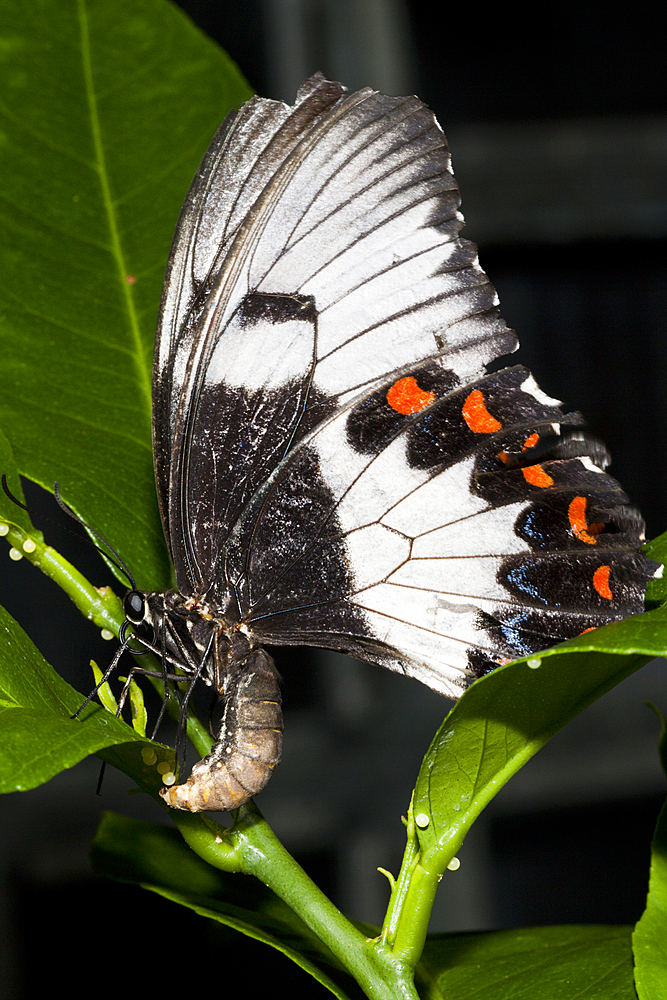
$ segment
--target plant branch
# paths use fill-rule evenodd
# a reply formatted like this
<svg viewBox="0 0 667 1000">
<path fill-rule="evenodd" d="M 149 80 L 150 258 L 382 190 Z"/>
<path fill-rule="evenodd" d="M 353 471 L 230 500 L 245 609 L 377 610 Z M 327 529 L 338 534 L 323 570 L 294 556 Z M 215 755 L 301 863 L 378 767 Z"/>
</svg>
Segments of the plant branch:
<svg viewBox="0 0 667 1000">
<path fill-rule="evenodd" d="M 353 976 L 369 997 L 385 1000 L 419 1000 L 414 986 L 412 966 L 398 957 L 380 938 L 369 940 L 348 920 L 320 890 L 285 849 L 253 803 L 249 802 L 238 811 L 236 824 L 228 830 L 199 815 L 172 811 L 172 818 L 186 841 L 197 854 L 214 866 L 226 871 L 240 871 L 254 876 L 274 891 L 303 921 Z"/>
<path fill-rule="evenodd" d="M 124 618 L 122 603 L 108 585 L 100 588 L 95 587 L 70 563 L 54 549 L 44 543 L 40 532 L 28 533 L 17 525 L 2 521 L 7 527 L 6 540 L 11 545 L 10 558 L 18 559 L 25 557 L 62 588 L 85 617 L 101 629 L 105 629 L 117 635 Z"/>
</svg>

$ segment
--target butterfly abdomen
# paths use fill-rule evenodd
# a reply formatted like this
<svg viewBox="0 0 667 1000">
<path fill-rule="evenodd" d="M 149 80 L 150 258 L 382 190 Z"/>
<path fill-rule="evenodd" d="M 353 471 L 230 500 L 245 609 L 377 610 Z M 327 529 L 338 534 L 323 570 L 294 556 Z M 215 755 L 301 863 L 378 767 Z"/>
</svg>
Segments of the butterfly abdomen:
<svg viewBox="0 0 667 1000">
<path fill-rule="evenodd" d="M 211 752 L 193 767 L 190 777 L 182 785 L 162 789 L 161 794 L 169 806 L 195 812 L 204 810 L 211 811 L 236 809 L 264 788 L 281 757 L 283 728 L 279 676 L 272 659 L 264 650 L 253 650 L 242 662 L 233 662 L 225 693 L 225 707 L 219 736 Z"/>
</svg>

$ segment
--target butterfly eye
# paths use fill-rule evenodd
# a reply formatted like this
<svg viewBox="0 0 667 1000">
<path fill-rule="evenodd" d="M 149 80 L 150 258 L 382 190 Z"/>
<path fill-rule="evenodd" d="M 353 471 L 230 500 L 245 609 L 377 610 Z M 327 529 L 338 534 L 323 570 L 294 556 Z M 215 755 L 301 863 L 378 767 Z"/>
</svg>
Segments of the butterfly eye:
<svg viewBox="0 0 667 1000">
<path fill-rule="evenodd" d="M 126 595 L 123 603 L 125 615 L 130 622 L 137 624 L 143 621 L 145 614 L 145 598 L 139 591 L 131 590 Z"/>
</svg>

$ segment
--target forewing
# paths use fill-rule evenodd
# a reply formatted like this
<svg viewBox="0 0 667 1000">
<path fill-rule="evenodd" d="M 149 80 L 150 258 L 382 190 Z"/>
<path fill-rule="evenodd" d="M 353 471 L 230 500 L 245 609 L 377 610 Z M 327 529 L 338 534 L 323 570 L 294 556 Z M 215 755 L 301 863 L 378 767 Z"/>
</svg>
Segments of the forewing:
<svg viewBox="0 0 667 1000">
<path fill-rule="evenodd" d="M 298 127 L 284 127 L 292 110 L 282 103 L 255 98 L 228 115 L 213 139 L 190 188 L 177 225 L 166 271 L 155 345 L 153 380 L 153 441 L 157 492 L 166 537 L 176 564 L 177 577 L 185 584 L 180 525 L 176 519 L 176 536 L 172 541 L 169 511 L 170 506 L 178 508 L 183 500 L 178 479 L 171 494 L 172 467 L 177 467 L 193 399 L 188 394 L 192 371 L 201 366 L 208 338 L 220 335 L 201 315 L 225 259 L 246 217 L 285 155 L 298 139 Z M 308 111 L 313 121 L 341 96 L 341 86 L 323 81 L 309 102 Z"/>
<path fill-rule="evenodd" d="M 357 401 L 428 360 L 451 358 L 460 380 L 480 378 L 486 362 L 515 348 L 516 340 L 498 315 L 496 294 L 477 263 L 474 245 L 460 239 L 459 199 L 443 134 L 430 111 L 415 98 L 388 98 L 367 89 L 351 95 L 318 75 L 304 84 L 293 107 L 254 98 L 222 126 L 202 164 L 183 211 L 170 257 L 156 348 L 154 384 L 154 444 L 160 505 L 180 589 L 184 592 L 216 591 L 221 601 L 229 577 L 223 557 L 238 548 L 239 527 L 303 440 Z"/>
</svg>

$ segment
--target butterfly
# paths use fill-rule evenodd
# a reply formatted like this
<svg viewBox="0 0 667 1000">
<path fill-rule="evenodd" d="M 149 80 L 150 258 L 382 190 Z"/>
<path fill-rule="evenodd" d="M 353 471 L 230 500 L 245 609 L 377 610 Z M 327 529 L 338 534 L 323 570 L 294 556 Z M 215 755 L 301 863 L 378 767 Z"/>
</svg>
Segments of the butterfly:
<svg viewBox="0 0 667 1000">
<path fill-rule="evenodd" d="M 158 500 L 178 589 L 164 593 L 130 590 L 125 599 L 126 630 L 162 657 L 166 670 L 206 681 L 225 700 L 222 722 L 214 747 L 183 782 L 160 792 L 170 806 L 194 811 L 234 809 L 263 788 L 281 758 L 282 720 L 278 673 L 264 646 L 306 644 L 334 649 L 416 678 L 436 691 L 456 699 L 470 682 L 499 665 L 643 609 L 645 585 L 655 565 L 638 553 L 644 525 L 615 480 L 604 472 L 609 455 L 584 429 L 579 414 L 565 414 L 521 366 L 488 373 L 486 365 L 519 346 L 499 314 L 498 300 L 470 242 L 458 238 L 463 219 L 445 138 L 432 112 L 415 97 L 393 98 L 367 88 L 354 93 L 316 73 L 300 87 L 294 106 L 255 97 L 227 117 L 215 136 L 187 194 L 169 257 L 156 339 L 153 384 L 153 444 Z"/>
</svg>

